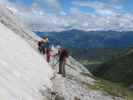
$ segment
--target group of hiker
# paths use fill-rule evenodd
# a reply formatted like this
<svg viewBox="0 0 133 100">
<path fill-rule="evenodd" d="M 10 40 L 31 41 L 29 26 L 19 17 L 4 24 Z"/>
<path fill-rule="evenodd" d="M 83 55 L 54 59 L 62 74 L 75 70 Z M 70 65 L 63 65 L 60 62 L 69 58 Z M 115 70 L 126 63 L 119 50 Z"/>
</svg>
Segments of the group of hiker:
<svg viewBox="0 0 133 100">
<path fill-rule="evenodd" d="M 58 48 L 58 52 L 52 55 L 51 51 L 52 53 L 52 51 L 49 41 L 48 36 L 45 36 L 41 39 L 43 40 L 38 41 L 38 48 L 39 52 L 45 56 L 46 56 L 46 61 L 49 63 L 51 59 L 51 57 L 55 57 L 58 56 L 59 58 L 58 63 L 59 61 L 59 69 L 58 74 L 62 74 L 62 75 L 64 78 L 66 74 L 65 71 L 65 66 L 67 59 L 69 55 L 67 49 L 63 48 Z"/>
</svg>

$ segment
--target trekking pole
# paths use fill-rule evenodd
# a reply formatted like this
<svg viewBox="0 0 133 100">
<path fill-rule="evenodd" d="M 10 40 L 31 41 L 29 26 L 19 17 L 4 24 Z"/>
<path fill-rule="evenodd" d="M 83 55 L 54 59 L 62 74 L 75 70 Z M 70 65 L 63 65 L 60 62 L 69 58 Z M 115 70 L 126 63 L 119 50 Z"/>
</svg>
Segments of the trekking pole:
<svg viewBox="0 0 133 100">
<path fill-rule="evenodd" d="M 67 66 L 75 70 L 78 70 L 72 66 L 68 64 L 66 64 Z M 58 63 L 58 60 L 56 63 L 56 64 L 53 65 L 54 68 Z"/>
<path fill-rule="evenodd" d="M 68 64 L 66 64 L 66 65 L 75 70 L 78 70 L 72 66 Z"/>
</svg>

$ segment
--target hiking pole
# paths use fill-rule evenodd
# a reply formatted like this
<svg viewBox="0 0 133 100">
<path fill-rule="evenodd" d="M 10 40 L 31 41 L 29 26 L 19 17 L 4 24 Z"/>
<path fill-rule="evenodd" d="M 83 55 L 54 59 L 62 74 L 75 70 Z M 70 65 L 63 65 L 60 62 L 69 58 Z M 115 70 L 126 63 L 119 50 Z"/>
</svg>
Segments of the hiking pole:
<svg viewBox="0 0 133 100">
<path fill-rule="evenodd" d="M 72 66 L 68 64 L 64 64 L 71 68 L 75 70 L 78 70 Z M 58 60 L 57 63 L 52 66 L 54 67 L 58 64 Z"/>
<path fill-rule="evenodd" d="M 78 70 L 72 66 L 68 64 L 66 64 L 66 65 L 75 70 Z"/>
</svg>

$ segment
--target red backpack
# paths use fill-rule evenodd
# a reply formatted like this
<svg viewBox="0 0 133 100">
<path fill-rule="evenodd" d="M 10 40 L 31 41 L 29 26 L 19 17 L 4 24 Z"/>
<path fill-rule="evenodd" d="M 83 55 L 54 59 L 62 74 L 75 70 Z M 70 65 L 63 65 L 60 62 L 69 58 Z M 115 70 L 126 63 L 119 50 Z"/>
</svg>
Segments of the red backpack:
<svg viewBox="0 0 133 100">
<path fill-rule="evenodd" d="M 63 48 L 62 50 L 61 48 L 59 60 L 61 61 L 66 59 L 69 55 L 68 51 L 67 50 Z"/>
<path fill-rule="evenodd" d="M 65 55 L 63 56 L 67 58 L 69 56 L 68 51 L 69 50 L 63 49 L 62 50 L 62 55 Z"/>
</svg>

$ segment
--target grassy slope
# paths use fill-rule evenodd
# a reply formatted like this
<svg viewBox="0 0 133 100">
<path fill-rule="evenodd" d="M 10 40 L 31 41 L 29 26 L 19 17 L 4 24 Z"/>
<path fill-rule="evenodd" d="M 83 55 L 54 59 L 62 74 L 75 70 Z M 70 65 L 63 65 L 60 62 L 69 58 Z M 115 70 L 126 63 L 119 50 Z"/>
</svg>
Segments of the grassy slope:
<svg viewBox="0 0 133 100">
<path fill-rule="evenodd" d="M 104 92 L 108 94 L 113 96 L 125 98 L 123 99 L 127 100 L 133 100 L 133 92 L 129 91 L 128 89 L 123 87 L 119 84 L 114 83 L 101 79 L 97 79 L 96 83 L 94 84 L 96 85 L 89 85 L 89 88 L 96 90 L 99 90 Z"/>
<path fill-rule="evenodd" d="M 110 80 L 110 81 L 120 83 L 126 86 L 128 86 L 132 84 L 133 82 L 133 52 L 131 52 L 127 54 L 117 58 L 115 58 L 103 64 L 93 72 L 94 74 L 95 75 L 99 77 L 101 77 L 105 79 Z"/>
<path fill-rule="evenodd" d="M 112 82 L 99 78 L 95 77 L 96 76 L 92 76 L 85 74 L 83 74 L 83 75 L 91 77 L 96 80 L 95 84 L 82 83 L 88 85 L 88 88 L 94 90 L 102 91 L 105 95 L 111 95 L 113 97 L 121 97 L 125 99 L 123 100 L 133 100 L 133 92 L 128 90 L 128 89 L 122 86 L 121 84 Z M 114 98 L 114 100 L 118 100 L 116 99 Z"/>
<path fill-rule="evenodd" d="M 69 50 L 72 56 L 75 58 L 82 64 L 91 71 L 92 71 L 98 67 L 99 67 L 100 63 L 101 65 L 102 63 L 107 61 L 117 56 L 121 55 L 126 52 L 127 52 L 128 48 L 85 48 L 87 49 L 83 48 L 78 49 L 74 48 L 69 48 Z"/>
</svg>

